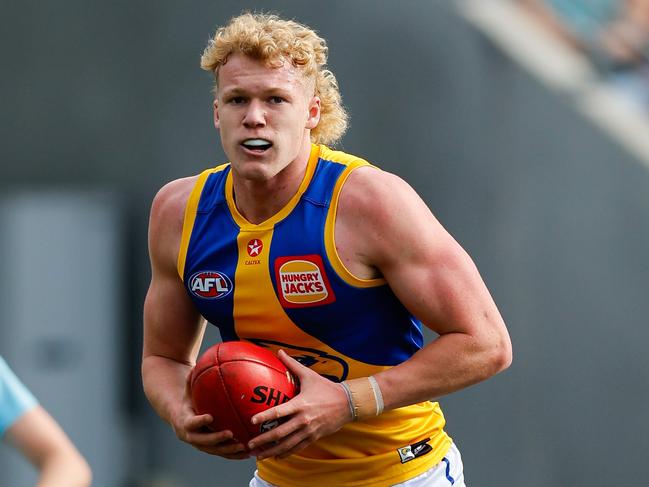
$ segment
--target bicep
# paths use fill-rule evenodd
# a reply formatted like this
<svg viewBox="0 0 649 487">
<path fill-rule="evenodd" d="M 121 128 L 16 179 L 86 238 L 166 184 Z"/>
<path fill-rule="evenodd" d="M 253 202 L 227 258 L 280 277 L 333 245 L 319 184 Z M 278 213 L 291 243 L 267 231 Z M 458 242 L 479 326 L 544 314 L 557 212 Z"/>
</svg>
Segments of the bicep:
<svg viewBox="0 0 649 487">
<path fill-rule="evenodd" d="M 480 323 L 486 319 L 500 317 L 494 303 L 475 265 L 468 255 L 443 229 L 432 232 L 428 228 L 429 238 L 438 240 L 428 248 L 417 251 L 406 252 L 406 257 L 398 261 L 389 259 L 383 267 L 382 271 L 395 294 L 408 310 L 428 327 L 439 334 L 455 332 L 475 333 Z M 404 245 L 416 245 L 406 236 L 402 241 Z M 417 239 L 426 234 L 419 233 Z"/>
<path fill-rule="evenodd" d="M 500 315 L 472 259 L 434 216 L 427 206 L 411 187 L 395 175 L 383 173 L 364 192 L 372 194 L 372 205 L 367 206 L 365 215 L 358 224 L 366 226 L 359 233 L 370 241 L 369 259 L 385 278 L 395 294 L 408 310 L 428 327 L 439 334 L 454 332 L 475 333 L 485 322 L 496 323 L 500 321 Z"/>
<path fill-rule="evenodd" d="M 198 352 L 205 324 L 188 295 L 176 267 L 182 231 L 185 204 L 191 181 L 180 180 L 163 188 L 154 199 L 149 225 L 149 250 L 151 265 L 151 280 L 144 304 L 144 344 L 143 357 L 157 355 L 183 363 L 192 364 Z"/>
<path fill-rule="evenodd" d="M 144 342 L 143 357 L 154 355 L 166 357 L 183 363 L 192 364 L 197 356 L 205 326 L 205 322 L 196 310 L 185 290 L 181 280 L 176 276 L 157 275 L 153 277 L 144 303 Z"/>
</svg>

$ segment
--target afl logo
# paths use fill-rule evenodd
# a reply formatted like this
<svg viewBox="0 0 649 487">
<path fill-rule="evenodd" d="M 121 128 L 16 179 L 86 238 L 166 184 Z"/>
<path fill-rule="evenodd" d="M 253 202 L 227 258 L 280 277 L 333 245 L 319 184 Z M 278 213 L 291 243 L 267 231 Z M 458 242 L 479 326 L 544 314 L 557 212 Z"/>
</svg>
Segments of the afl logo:
<svg viewBox="0 0 649 487">
<path fill-rule="evenodd" d="M 218 271 L 201 271 L 192 275 L 189 281 L 189 286 L 191 293 L 200 298 L 209 299 L 217 299 L 227 296 L 232 291 L 233 287 L 232 283 L 228 276 Z"/>
</svg>

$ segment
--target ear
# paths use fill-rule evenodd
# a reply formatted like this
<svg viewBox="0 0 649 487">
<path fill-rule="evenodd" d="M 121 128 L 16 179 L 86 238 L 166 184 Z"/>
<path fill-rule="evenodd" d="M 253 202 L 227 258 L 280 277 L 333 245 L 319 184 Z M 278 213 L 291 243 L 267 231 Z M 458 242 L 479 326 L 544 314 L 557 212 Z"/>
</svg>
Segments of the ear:
<svg viewBox="0 0 649 487">
<path fill-rule="evenodd" d="M 217 130 L 219 129 L 220 125 L 220 123 L 218 111 L 218 102 L 216 98 L 215 99 L 213 103 L 213 115 L 214 125 Z"/>
<path fill-rule="evenodd" d="M 305 128 L 310 129 L 314 129 L 318 125 L 320 118 L 321 99 L 317 96 L 313 96 L 310 101 L 308 107 L 308 117 L 306 123 Z"/>
</svg>

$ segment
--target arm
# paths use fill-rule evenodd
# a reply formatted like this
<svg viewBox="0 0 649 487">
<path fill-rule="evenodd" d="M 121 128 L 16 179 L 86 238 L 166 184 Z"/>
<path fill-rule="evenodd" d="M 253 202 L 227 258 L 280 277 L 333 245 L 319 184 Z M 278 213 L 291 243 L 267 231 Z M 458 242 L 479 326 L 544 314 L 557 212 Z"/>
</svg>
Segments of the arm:
<svg viewBox="0 0 649 487">
<path fill-rule="evenodd" d="M 546 4 L 544 0 L 520 0 L 519 3 L 526 13 L 532 16 L 535 21 L 551 35 L 555 36 L 558 40 L 566 44 L 572 49 L 580 51 L 584 51 L 586 48 L 584 41 L 577 36 L 558 16 L 551 7 Z"/>
<path fill-rule="evenodd" d="M 351 218 L 342 219 L 342 239 L 347 234 L 352 248 L 354 235 L 363 235 L 365 241 L 355 261 L 360 272 L 375 270 L 384 276 L 393 291 L 408 310 L 439 336 L 405 362 L 376 375 L 387 410 L 439 397 L 484 380 L 509 366 L 511 359 L 511 343 L 501 315 L 472 260 L 435 218 L 413 189 L 397 176 L 371 168 L 362 168 L 351 175 L 347 191 L 343 190 L 341 203 L 352 210 Z M 412 376 L 422 380 L 411 381 Z"/>
<path fill-rule="evenodd" d="M 406 361 L 375 376 L 381 390 L 386 410 L 436 398 L 484 380 L 507 367 L 511 360 L 511 344 L 503 321 L 472 260 L 443 228 L 413 189 L 398 177 L 371 167 L 357 169 L 351 174 L 341 193 L 335 230 L 336 246 L 345 265 L 356 276 L 367 279 L 383 276 L 406 308 L 439 336 Z M 277 417 L 293 415 L 291 420 L 252 441 L 252 447 L 281 439 L 279 444 L 261 452 L 255 451 L 259 458 L 275 455 L 282 457 L 295 452 L 321 437 L 334 432 L 351 419 L 346 396 L 339 387 L 292 360 L 285 354 L 279 356 L 301 381 L 301 393 L 293 400 L 257 415 L 255 421 L 260 422 Z"/>
<path fill-rule="evenodd" d="M 231 432 L 207 432 L 206 427 L 213 421 L 210 415 L 195 415 L 187 387 L 189 375 L 197 357 L 206 324 L 196 310 L 186 292 L 178 273 L 176 265 L 180 244 L 186 203 L 196 178 L 187 178 L 172 182 L 162 188 L 153 201 L 149 226 L 149 249 L 152 273 L 151 282 L 144 302 L 144 340 L 142 366 L 142 378 L 145 393 L 152 406 L 162 419 L 169 423 L 178 437 L 182 440 L 205 452 L 230 458 L 246 458 L 239 452 L 244 448 L 240 445 L 229 441 L 232 437 Z"/>
<path fill-rule="evenodd" d="M 36 487 L 85 487 L 90 485 L 92 474 L 90 468 L 87 463 L 58 424 L 41 406 L 37 406 L 21 416 L 6 432 L 6 439 L 25 456 L 39 470 L 39 479 Z"/>
<path fill-rule="evenodd" d="M 640 65 L 647 60 L 646 52 L 649 42 L 649 4 L 644 0 L 627 0 L 621 2 L 620 11 L 618 17 L 602 27 L 598 40 L 608 56 L 618 63 Z"/>
</svg>

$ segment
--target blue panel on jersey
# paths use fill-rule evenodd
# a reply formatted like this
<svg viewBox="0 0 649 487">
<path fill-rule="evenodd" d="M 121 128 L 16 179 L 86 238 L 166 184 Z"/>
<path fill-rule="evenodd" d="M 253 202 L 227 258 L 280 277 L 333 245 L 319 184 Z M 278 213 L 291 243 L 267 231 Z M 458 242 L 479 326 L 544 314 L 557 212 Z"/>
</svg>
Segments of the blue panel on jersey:
<svg viewBox="0 0 649 487">
<path fill-rule="evenodd" d="M 387 285 L 368 288 L 358 288 L 350 285 L 337 275 L 327 259 L 324 243 L 324 226 L 332 190 L 340 174 L 346 168 L 343 164 L 320 160 L 310 188 L 290 216 L 276 225 L 270 252 L 270 272 L 276 294 L 278 293 L 274 265 L 275 260 L 280 257 L 316 254 L 322 256 L 326 273 L 336 299 L 332 303 L 319 306 L 285 308 L 285 312 L 298 327 L 339 352 L 353 359 L 374 365 L 395 365 L 407 359 L 423 345 L 421 323 L 414 319 L 398 300 Z"/>
<path fill-rule="evenodd" d="M 225 195 L 225 183 L 230 170 L 229 166 L 220 171 L 209 175 L 204 185 L 197 209 L 197 213 L 203 213 L 211 211 L 215 206 L 226 202 Z"/>
<path fill-rule="evenodd" d="M 236 236 L 239 230 L 230 215 L 224 195 L 224 187 L 228 169 L 209 175 L 201 195 L 187 256 L 184 280 L 192 300 L 199 311 L 206 319 L 219 328 L 222 339 L 226 341 L 238 339 L 235 332 L 233 316 L 234 279 L 238 255 Z M 218 322 L 213 322 L 210 317 L 221 316 Z M 209 293 L 222 295 L 219 297 L 210 297 Z M 215 285 L 220 292 L 215 291 Z M 192 287 L 198 287 L 192 291 Z"/>
<path fill-rule="evenodd" d="M 333 188 L 339 177 L 346 167 L 344 164 L 336 163 L 320 159 L 313 175 L 311 183 L 302 197 L 302 200 L 306 200 L 318 206 L 324 206 L 328 208 L 331 200 Z M 318 232 L 313 232 L 309 233 L 314 235 Z"/>
</svg>

